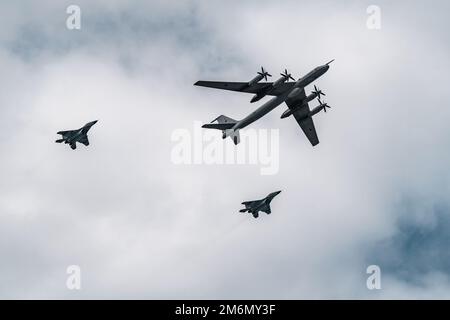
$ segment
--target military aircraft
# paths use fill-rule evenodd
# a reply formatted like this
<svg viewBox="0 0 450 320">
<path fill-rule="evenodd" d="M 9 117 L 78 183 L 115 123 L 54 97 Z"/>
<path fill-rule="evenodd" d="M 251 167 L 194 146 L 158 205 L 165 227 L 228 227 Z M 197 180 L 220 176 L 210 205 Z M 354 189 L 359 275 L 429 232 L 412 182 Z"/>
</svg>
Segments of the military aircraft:
<svg viewBox="0 0 450 320">
<path fill-rule="evenodd" d="M 65 142 L 63 143 L 68 144 L 69 144 L 72 149 L 75 150 L 76 148 L 76 142 L 81 143 L 88 147 L 89 143 L 89 142 L 87 134 L 90 129 L 94 125 L 99 121 L 97 120 L 90 122 L 85 125 L 81 128 L 76 130 L 62 131 L 57 132 L 57 134 L 62 135 L 62 139 L 59 139 L 54 142 L 59 143 Z"/>
<path fill-rule="evenodd" d="M 316 114 L 323 110 L 326 112 L 326 108 L 330 108 L 329 105 L 320 101 L 320 96 L 325 94 L 315 86 L 311 94 L 307 96 L 305 92 L 305 87 L 313 82 L 327 72 L 332 61 L 317 67 L 304 76 L 296 81 L 286 69 L 279 79 L 274 82 L 267 82 L 267 77 L 272 77 L 263 67 L 257 76 L 248 82 L 197 81 L 194 85 L 212 88 L 242 92 L 254 94 L 250 102 L 252 103 L 258 101 L 266 96 L 275 96 L 265 103 L 249 115 L 243 119 L 238 121 L 223 115 L 219 116 L 210 123 L 202 126 L 204 128 L 222 130 L 222 138 L 231 137 L 236 145 L 240 142 L 239 130 L 254 122 L 271 111 L 284 102 L 287 104 L 288 108 L 280 117 L 283 119 L 293 115 L 312 145 L 316 146 L 319 142 L 312 117 Z M 307 103 L 319 97 L 319 105 L 311 111 Z M 266 82 L 260 82 L 263 78 Z M 290 83 L 289 80 L 295 80 Z"/>
<path fill-rule="evenodd" d="M 260 210 L 261 211 L 270 214 L 271 212 L 270 204 L 274 197 L 276 197 L 282 191 L 277 191 L 271 193 L 266 197 L 260 200 L 242 202 L 243 205 L 245 205 L 245 208 L 240 210 L 239 212 L 248 212 L 252 214 L 254 218 L 258 218 Z"/>
</svg>

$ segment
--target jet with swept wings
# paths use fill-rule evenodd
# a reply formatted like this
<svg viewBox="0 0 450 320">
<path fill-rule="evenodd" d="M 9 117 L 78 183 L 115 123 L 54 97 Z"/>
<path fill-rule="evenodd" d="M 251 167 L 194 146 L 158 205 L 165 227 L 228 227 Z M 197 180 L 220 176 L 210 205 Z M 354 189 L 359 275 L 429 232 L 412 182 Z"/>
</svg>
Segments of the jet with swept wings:
<svg viewBox="0 0 450 320">
<path fill-rule="evenodd" d="M 254 218 L 258 218 L 259 214 L 260 211 L 265 213 L 267 214 L 271 214 L 271 210 L 270 205 L 271 201 L 279 194 L 282 192 L 281 191 L 277 191 L 271 193 L 266 197 L 260 200 L 242 202 L 242 204 L 246 207 L 244 208 L 239 211 L 243 213 L 248 212 L 252 214 Z"/>
<path fill-rule="evenodd" d="M 74 130 L 62 131 L 56 133 L 62 136 L 62 138 L 55 141 L 57 143 L 62 143 L 69 144 L 72 150 L 76 150 L 76 142 L 81 143 L 88 147 L 89 143 L 89 142 L 87 134 L 91 127 L 97 123 L 98 122 L 97 120 L 88 123 L 81 128 L 79 129 Z"/>
<path fill-rule="evenodd" d="M 222 115 L 218 117 L 210 123 L 202 126 L 204 128 L 222 130 L 223 138 L 230 136 L 236 145 L 240 142 L 239 130 L 258 120 L 284 102 L 289 107 L 281 116 L 282 119 L 293 115 L 312 145 L 317 145 L 319 141 L 312 117 L 321 111 L 326 112 L 326 108 L 331 108 L 328 104 L 324 103 L 320 100 L 320 96 L 325 94 L 314 85 L 314 91 L 310 94 L 306 96 L 305 87 L 313 82 L 327 72 L 330 66 L 331 61 L 314 69 L 307 74 L 296 81 L 286 69 L 280 78 L 274 82 L 267 82 L 267 78 L 272 76 L 262 67 L 255 78 L 247 82 L 198 81 L 193 85 L 212 88 L 242 92 L 254 94 L 250 102 L 252 103 L 258 101 L 266 96 L 274 96 L 268 101 L 242 120 L 235 120 L 226 116 Z M 308 103 L 318 97 L 319 105 L 311 110 Z M 264 79 L 266 82 L 259 82 Z"/>
</svg>

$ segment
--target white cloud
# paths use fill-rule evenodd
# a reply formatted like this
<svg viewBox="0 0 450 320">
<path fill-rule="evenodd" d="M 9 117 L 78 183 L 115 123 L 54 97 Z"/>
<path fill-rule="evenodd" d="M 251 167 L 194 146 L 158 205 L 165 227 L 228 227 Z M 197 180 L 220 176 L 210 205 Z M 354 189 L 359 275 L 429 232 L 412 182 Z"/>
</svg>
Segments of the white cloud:
<svg viewBox="0 0 450 320">
<path fill-rule="evenodd" d="M 130 4 L 109 1 L 81 2 L 83 22 L 80 35 L 65 30 L 65 11 L 50 2 L 40 3 L 33 16 L 20 5 L 8 5 L 1 10 L 12 26 L 10 33 L 1 32 L 0 64 L 2 68 L 0 102 L 2 165 L 0 169 L 0 255 L 0 296 L 18 298 L 123 298 L 319 298 L 374 297 L 365 287 L 367 253 L 380 240 L 396 234 L 396 203 L 406 194 L 421 195 L 431 202 L 445 200 L 448 193 L 448 110 L 443 107 L 449 99 L 445 85 L 448 48 L 432 37 L 417 37 L 417 27 L 394 23 L 396 15 L 404 13 L 400 5 L 382 4 L 384 23 L 381 31 L 369 31 L 365 23 L 365 7 L 358 2 L 346 7 L 326 1 L 316 6 L 287 1 L 281 4 L 228 2 L 137 2 Z M 337 60 L 319 83 L 333 109 L 317 116 L 316 124 L 321 144 L 313 149 L 293 120 L 279 120 L 282 106 L 253 125 L 257 128 L 280 128 L 280 174 L 260 177 L 258 168 L 234 166 L 175 166 L 170 162 L 171 132 L 179 127 L 190 128 L 194 120 L 208 121 L 220 114 L 240 118 L 256 107 L 248 104 L 249 96 L 192 87 L 196 79 L 249 79 L 261 63 L 275 75 L 286 66 L 296 77 L 333 58 Z M 90 133 L 91 146 L 74 151 L 53 142 L 57 130 L 75 128 L 95 118 L 100 120 Z M 262 196 L 275 189 L 284 191 L 273 203 L 273 214 L 257 220 L 237 213 L 241 201 Z M 84 289 L 75 293 L 65 289 L 66 267 L 72 264 L 81 265 Z M 404 297 L 411 286 L 395 278 L 384 283 L 380 297 Z M 445 287 L 436 287 L 432 278 L 424 296 L 448 295 Z M 29 25 L 42 27 L 25 36 L 22 30 Z M 27 37 L 40 34 L 43 44 Z"/>
</svg>

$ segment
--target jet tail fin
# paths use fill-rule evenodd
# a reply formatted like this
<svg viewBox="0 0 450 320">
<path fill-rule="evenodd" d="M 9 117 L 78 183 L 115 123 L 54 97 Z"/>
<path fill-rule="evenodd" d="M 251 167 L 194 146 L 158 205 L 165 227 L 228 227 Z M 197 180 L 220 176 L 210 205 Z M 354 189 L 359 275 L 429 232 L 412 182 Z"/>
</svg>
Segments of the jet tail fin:
<svg viewBox="0 0 450 320">
<path fill-rule="evenodd" d="M 234 130 L 232 129 L 234 126 L 238 121 L 234 119 L 228 117 L 224 115 L 222 115 L 214 119 L 211 123 L 201 126 L 204 128 L 211 129 L 215 129 L 222 130 L 223 135 L 223 139 L 224 139 L 229 136 L 233 141 L 236 146 L 240 141 L 240 139 L 239 130 Z M 213 122 L 217 121 L 217 123 Z"/>
</svg>

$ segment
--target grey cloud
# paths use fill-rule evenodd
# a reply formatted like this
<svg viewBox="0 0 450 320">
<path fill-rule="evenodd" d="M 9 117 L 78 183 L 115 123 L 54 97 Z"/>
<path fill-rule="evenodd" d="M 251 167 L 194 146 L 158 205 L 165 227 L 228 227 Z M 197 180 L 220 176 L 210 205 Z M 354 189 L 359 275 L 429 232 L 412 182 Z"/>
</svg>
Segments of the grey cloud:
<svg viewBox="0 0 450 320">
<path fill-rule="evenodd" d="M 440 40 L 446 20 L 436 4 L 434 18 L 422 14 L 423 3 L 380 2 L 383 12 L 383 29 L 375 32 L 365 29 L 367 2 L 302 4 L 297 1 L 270 2 L 176 1 L 81 1 L 84 28 L 78 33 L 65 30 L 65 5 L 41 0 L 38 7 L 31 1 L 24 4 L 2 4 L 3 23 L 10 25 L 9 32 L 0 31 L 1 103 L 0 111 L 2 162 L 0 169 L 0 255 L 0 294 L 5 297 L 70 298 L 316 298 L 407 297 L 423 277 L 425 297 L 448 296 L 445 268 L 448 262 L 445 251 L 449 183 L 448 94 L 446 89 L 449 47 Z M 331 58 L 337 59 L 329 73 L 318 82 L 334 111 L 317 117 L 316 124 L 321 144 L 312 150 L 294 121 L 279 119 L 281 108 L 254 124 L 254 128 L 280 128 L 280 174 L 262 177 L 255 166 L 175 166 L 170 162 L 171 134 L 175 128 L 192 128 L 194 120 L 209 121 L 220 113 L 239 118 L 252 110 L 248 96 L 193 88 L 192 84 L 201 78 L 240 80 L 249 78 L 262 63 L 273 74 L 287 66 L 296 77 Z M 91 134 L 91 145 L 74 153 L 53 143 L 57 129 L 70 129 L 97 117 L 100 121 Z M 241 201 L 275 189 L 284 189 L 273 208 L 274 214 L 255 221 L 237 213 Z M 382 292 L 372 293 L 365 288 L 366 267 L 374 259 L 387 269 Z M 80 264 L 83 274 L 83 291 L 70 293 L 65 287 L 65 268 L 70 264 Z M 422 21 L 421 25 L 408 23 L 406 17 Z M 407 269 L 400 268 L 399 260 L 410 262 Z"/>
<path fill-rule="evenodd" d="M 396 232 L 390 237 L 381 241 L 375 245 L 373 251 L 368 254 L 368 260 L 377 262 L 380 266 L 386 276 L 394 277 L 399 280 L 418 287 L 425 286 L 427 275 L 431 273 L 440 273 L 449 276 L 450 258 L 448 249 L 450 238 L 448 234 L 449 220 L 449 203 L 447 202 L 425 205 L 422 203 L 416 203 L 421 199 L 414 198 L 412 199 L 404 199 L 398 209 L 401 213 L 396 228 Z"/>
</svg>

